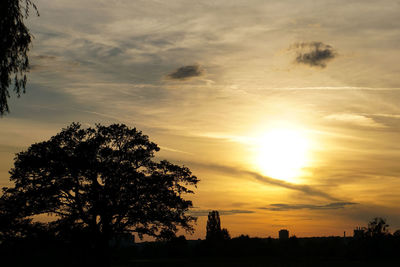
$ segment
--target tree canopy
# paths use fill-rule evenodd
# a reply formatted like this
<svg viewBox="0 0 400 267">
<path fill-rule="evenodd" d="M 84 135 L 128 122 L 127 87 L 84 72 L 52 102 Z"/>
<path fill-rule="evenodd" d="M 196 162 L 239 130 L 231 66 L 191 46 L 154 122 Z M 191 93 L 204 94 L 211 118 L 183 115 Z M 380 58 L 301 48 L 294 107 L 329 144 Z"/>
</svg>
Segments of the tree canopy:
<svg viewBox="0 0 400 267">
<path fill-rule="evenodd" d="M 184 195 L 193 193 L 191 187 L 195 187 L 199 180 L 191 172 L 187 167 L 175 165 L 165 160 L 158 162 L 154 160 L 154 154 L 160 148 L 139 131 L 120 124 L 105 126 L 100 125 L 84 129 L 77 123 L 73 123 L 49 140 L 31 145 L 27 150 L 17 154 L 11 172 L 11 181 L 15 183 L 14 187 L 4 189 L 0 202 L 3 211 L 19 221 L 41 214 L 56 215 L 52 226 L 84 229 L 91 233 L 96 243 L 106 244 L 116 234 L 135 232 L 141 237 L 145 235 L 156 237 L 170 236 L 182 228 L 189 232 L 193 231 L 192 224 L 195 218 L 185 213 L 192 207 L 192 201 L 184 199 Z"/>
<path fill-rule="evenodd" d="M 8 112 L 9 112 L 8 99 L 10 97 L 9 88 L 12 84 L 15 92 L 19 97 L 25 90 L 27 80 L 26 73 L 29 69 L 29 62 L 27 54 L 32 40 L 32 36 L 24 23 L 24 19 L 28 17 L 31 6 L 37 11 L 36 7 L 31 0 L 2 0 L 0 3 L 0 84 L 0 116 Z"/>
</svg>

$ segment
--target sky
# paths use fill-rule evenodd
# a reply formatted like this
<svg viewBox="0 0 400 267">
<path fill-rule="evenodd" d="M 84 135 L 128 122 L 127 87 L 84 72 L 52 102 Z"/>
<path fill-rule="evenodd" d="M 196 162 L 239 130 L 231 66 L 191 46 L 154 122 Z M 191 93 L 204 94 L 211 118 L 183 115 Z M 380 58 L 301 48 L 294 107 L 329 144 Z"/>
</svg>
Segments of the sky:
<svg viewBox="0 0 400 267">
<path fill-rule="evenodd" d="M 30 55 L 31 69 L 25 94 L 18 99 L 14 94 L 9 101 L 11 113 L 0 119 L 0 186 L 10 186 L 8 171 L 12 168 L 15 154 L 33 143 L 47 140 L 74 121 L 86 127 L 102 124 L 122 123 L 139 129 L 162 148 L 156 157 L 189 167 L 201 181 L 192 198 L 194 205 L 193 214 L 198 216 L 196 231 L 189 239 L 204 238 L 207 215 L 210 210 L 220 211 L 222 225 L 233 236 L 244 234 L 261 237 L 277 237 L 279 230 L 284 228 L 298 237 L 313 236 L 350 235 L 356 226 L 365 226 L 375 216 L 386 218 L 392 231 L 400 229 L 400 104 L 400 19 L 400 1 L 388 0 L 285 1 L 229 0 L 210 1 L 168 0 L 111 0 L 35 0 L 41 17 L 30 16 L 26 23 L 34 36 Z"/>
</svg>

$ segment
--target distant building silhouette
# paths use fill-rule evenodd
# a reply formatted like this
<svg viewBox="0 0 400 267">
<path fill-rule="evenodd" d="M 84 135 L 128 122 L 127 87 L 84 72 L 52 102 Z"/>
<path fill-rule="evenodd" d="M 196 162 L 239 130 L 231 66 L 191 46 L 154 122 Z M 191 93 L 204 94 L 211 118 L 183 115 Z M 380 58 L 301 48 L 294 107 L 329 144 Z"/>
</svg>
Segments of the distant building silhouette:
<svg viewBox="0 0 400 267">
<path fill-rule="evenodd" d="M 358 239 L 360 239 L 364 237 L 365 233 L 365 228 L 361 227 L 356 227 L 356 229 L 354 229 L 353 238 Z"/>
<path fill-rule="evenodd" d="M 281 240 L 288 239 L 289 237 L 289 231 L 285 229 L 281 229 L 279 232 L 279 239 Z"/>
</svg>

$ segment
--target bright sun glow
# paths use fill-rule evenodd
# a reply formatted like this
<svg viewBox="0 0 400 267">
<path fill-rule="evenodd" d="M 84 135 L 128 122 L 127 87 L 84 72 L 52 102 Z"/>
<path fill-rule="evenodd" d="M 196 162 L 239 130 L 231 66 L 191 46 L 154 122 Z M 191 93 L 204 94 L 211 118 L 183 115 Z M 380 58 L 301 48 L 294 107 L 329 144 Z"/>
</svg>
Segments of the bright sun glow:
<svg viewBox="0 0 400 267">
<path fill-rule="evenodd" d="M 293 129 L 272 129 L 258 138 L 257 143 L 258 146 L 257 165 L 261 172 L 265 175 L 290 182 L 295 182 L 301 174 L 302 168 L 308 165 L 309 157 L 309 141 L 301 132 Z"/>
</svg>

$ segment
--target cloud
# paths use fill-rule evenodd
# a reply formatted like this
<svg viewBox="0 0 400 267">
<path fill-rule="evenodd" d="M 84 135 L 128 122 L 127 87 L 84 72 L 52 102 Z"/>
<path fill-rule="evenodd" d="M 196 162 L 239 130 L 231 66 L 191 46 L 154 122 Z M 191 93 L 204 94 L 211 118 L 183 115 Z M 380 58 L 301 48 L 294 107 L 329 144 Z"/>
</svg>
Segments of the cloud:
<svg viewBox="0 0 400 267">
<path fill-rule="evenodd" d="M 285 188 L 302 192 L 309 195 L 320 197 L 331 200 L 333 200 L 337 201 L 338 199 L 325 192 L 308 185 L 295 184 L 283 181 L 284 180 L 275 179 L 270 177 L 264 176 L 258 173 L 250 171 L 243 172 L 252 176 L 257 180 L 264 183 L 279 186 Z"/>
<path fill-rule="evenodd" d="M 16 153 L 23 150 L 26 147 L 20 146 L 11 145 L 5 144 L 1 144 L 0 142 L 0 153 L 4 153 L 2 152 L 9 153 Z"/>
<path fill-rule="evenodd" d="M 195 155 L 192 153 L 188 152 L 172 148 L 164 146 L 160 146 L 159 145 L 160 149 L 168 151 L 177 153 L 181 153 L 191 155 Z"/>
<path fill-rule="evenodd" d="M 254 211 L 246 210 L 218 210 L 219 214 L 222 215 L 229 215 L 242 214 L 246 214 L 255 213 Z M 189 213 L 194 216 L 206 216 L 213 210 L 193 210 L 189 212 Z"/>
<path fill-rule="evenodd" d="M 337 56 L 336 52 L 332 46 L 325 44 L 321 42 L 303 42 L 301 43 L 297 43 L 292 46 L 292 49 L 296 50 L 297 54 L 296 58 L 296 62 L 300 64 L 305 64 L 314 67 L 314 66 L 318 67 L 325 68 L 327 61 L 331 60 Z"/>
<path fill-rule="evenodd" d="M 303 209 L 314 210 L 327 210 L 342 209 L 346 207 L 344 206 L 355 205 L 359 203 L 347 202 L 334 202 L 328 204 L 322 205 L 302 204 L 280 204 L 282 203 L 272 204 L 268 206 L 270 207 L 262 207 L 258 209 L 262 209 L 274 211 L 280 211 L 299 210 Z"/>
<path fill-rule="evenodd" d="M 249 176 L 262 183 L 270 185 L 278 186 L 284 188 L 293 190 L 298 191 L 311 196 L 320 197 L 332 201 L 340 201 L 339 199 L 333 196 L 328 193 L 309 185 L 291 183 L 281 180 L 262 175 L 256 172 L 252 171 L 238 169 L 234 167 L 228 166 L 209 164 L 199 164 L 206 168 L 221 172 L 226 173 L 233 176 Z"/>
<path fill-rule="evenodd" d="M 340 113 L 342 114 L 332 114 L 325 117 L 325 119 L 339 121 L 347 123 L 350 123 L 359 126 L 367 127 L 380 128 L 386 128 L 386 126 L 382 124 L 377 122 L 371 118 L 362 115 L 356 114 Z"/>
<path fill-rule="evenodd" d="M 184 80 L 189 79 L 194 77 L 198 77 L 203 75 L 204 71 L 201 67 L 200 65 L 186 65 L 188 66 L 183 66 L 177 69 L 171 73 L 166 76 L 170 79 L 177 80 Z"/>
<path fill-rule="evenodd" d="M 56 60 L 57 58 L 56 56 L 50 55 L 38 55 L 35 57 L 33 57 L 41 60 Z"/>
<path fill-rule="evenodd" d="M 379 113 L 377 114 L 370 114 L 370 115 L 379 117 L 383 117 L 396 119 L 400 119 L 400 114 L 389 114 Z"/>
<path fill-rule="evenodd" d="M 35 72 L 42 72 L 46 71 L 57 72 L 61 72 L 65 73 L 76 69 L 80 64 L 78 61 L 72 61 L 61 56 L 58 56 L 42 54 L 40 55 L 35 55 L 31 57 L 30 71 Z"/>
</svg>

